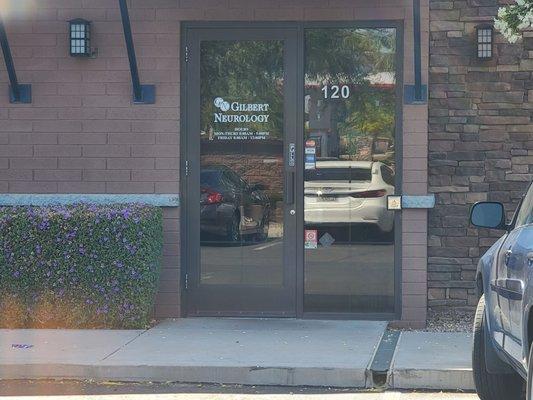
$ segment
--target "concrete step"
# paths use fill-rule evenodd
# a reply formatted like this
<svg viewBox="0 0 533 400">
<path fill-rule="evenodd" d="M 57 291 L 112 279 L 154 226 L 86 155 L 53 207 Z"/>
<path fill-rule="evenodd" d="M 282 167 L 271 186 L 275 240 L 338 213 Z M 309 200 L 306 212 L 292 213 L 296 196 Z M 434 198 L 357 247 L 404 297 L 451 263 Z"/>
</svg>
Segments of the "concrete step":
<svg viewBox="0 0 533 400">
<path fill-rule="evenodd" d="M 472 335 L 464 333 L 437 333 L 415 332 L 403 332 L 400 337 L 389 375 L 389 387 L 396 389 L 424 389 L 447 390 L 458 390 L 471 391 L 475 389 L 473 379 L 471 361 Z"/>
</svg>

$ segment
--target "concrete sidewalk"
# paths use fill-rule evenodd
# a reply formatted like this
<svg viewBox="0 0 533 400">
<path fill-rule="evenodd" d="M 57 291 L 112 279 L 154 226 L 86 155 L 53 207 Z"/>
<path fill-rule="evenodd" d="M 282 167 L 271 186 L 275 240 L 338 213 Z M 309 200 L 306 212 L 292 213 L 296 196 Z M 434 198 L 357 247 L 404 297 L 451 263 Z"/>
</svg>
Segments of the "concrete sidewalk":
<svg viewBox="0 0 533 400">
<path fill-rule="evenodd" d="M 372 386 L 371 374 L 368 370 L 386 327 L 386 322 L 253 319 L 201 319 L 168 320 L 147 331 L 15 330 L 0 330 L 0 379 L 84 379 L 126 381 L 227 383 L 257 385 L 318 386 L 366 388 Z M 389 385 L 394 388 L 471 389 L 468 382 L 456 373 L 460 369 L 464 378 L 467 374 L 470 355 L 470 339 L 465 335 L 450 335 L 437 338 L 434 334 L 403 333 L 389 371 Z M 438 350 L 443 358 L 432 357 Z"/>
</svg>

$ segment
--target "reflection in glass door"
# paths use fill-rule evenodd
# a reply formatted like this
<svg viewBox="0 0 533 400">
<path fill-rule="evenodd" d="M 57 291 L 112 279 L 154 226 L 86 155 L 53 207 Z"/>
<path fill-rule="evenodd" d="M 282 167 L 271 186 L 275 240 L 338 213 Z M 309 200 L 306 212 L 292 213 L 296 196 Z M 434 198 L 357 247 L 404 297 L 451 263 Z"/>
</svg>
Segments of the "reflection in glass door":
<svg viewBox="0 0 533 400">
<path fill-rule="evenodd" d="M 189 311 L 191 315 L 295 316 L 295 255 L 285 243 L 295 233 L 295 220 L 287 211 L 293 207 L 286 194 L 294 192 L 293 182 L 288 183 L 287 175 L 292 173 L 287 158 L 288 143 L 294 141 L 295 114 L 287 111 L 296 103 L 288 100 L 296 98 L 295 59 L 296 37 L 289 31 L 230 29 L 217 30 L 199 29 L 192 36 L 193 50 L 199 54 L 190 64 L 190 81 L 198 84 L 192 90 L 197 97 L 190 97 L 190 115 L 197 125 L 189 138 L 191 151 L 199 161 L 197 175 L 192 178 L 190 230 L 197 246 L 192 270 Z"/>
<path fill-rule="evenodd" d="M 201 268 L 200 283 L 204 285 L 230 284 L 238 285 L 279 286 L 283 284 L 283 235 L 284 231 L 283 176 L 284 167 L 283 136 L 283 82 L 284 74 L 283 41 L 279 40 L 264 41 L 202 41 L 201 46 L 201 155 L 200 196 L 201 206 Z"/>
<path fill-rule="evenodd" d="M 395 193 L 396 181 L 395 177 L 396 165 L 395 142 L 396 124 L 396 29 L 347 29 L 325 28 L 305 30 L 305 155 L 304 209 L 305 227 L 305 285 L 304 312 L 364 313 L 393 313 L 395 289 L 394 256 L 394 214 L 387 210 L 387 196 Z"/>
</svg>

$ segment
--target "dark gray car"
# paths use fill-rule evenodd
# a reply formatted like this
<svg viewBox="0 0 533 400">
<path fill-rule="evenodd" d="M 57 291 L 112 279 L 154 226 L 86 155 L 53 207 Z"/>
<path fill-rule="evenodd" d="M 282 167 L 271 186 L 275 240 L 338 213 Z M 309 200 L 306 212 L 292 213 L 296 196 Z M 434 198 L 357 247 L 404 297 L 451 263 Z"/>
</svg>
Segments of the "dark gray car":
<svg viewBox="0 0 533 400">
<path fill-rule="evenodd" d="M 208 165 L 201 168 L 200 220 L 202 237 L 210 236 L 209 241 L 224 242 L 235 243 L 246 237 L 252 237 L 259 241 L 267 240 L 270 220 L 271 207 L 269 198 L 265 191 L 266 187 L 261 183 L 250 184 L 228 167 L 220 165 Z"/>
<path fill-rule="evenodd" d="M 475 383 L 479 397 L 483 400 L 507 400 L 524 399 L 533 400 L 532 378 L 533 374 L 533 196 L 533 185 L 529 189 L 516 212 L 511 222 L 507 225 L 503 205 L 495 202 L 484 202 L 476 204 L 471 211 L 471 223 L 478 227 L 501 230 L 505 233 L 486 253 L 480 260 L 477 271 L 477 283 L 480 296 L 474 327 L 473 367 Z"/>
</svg>

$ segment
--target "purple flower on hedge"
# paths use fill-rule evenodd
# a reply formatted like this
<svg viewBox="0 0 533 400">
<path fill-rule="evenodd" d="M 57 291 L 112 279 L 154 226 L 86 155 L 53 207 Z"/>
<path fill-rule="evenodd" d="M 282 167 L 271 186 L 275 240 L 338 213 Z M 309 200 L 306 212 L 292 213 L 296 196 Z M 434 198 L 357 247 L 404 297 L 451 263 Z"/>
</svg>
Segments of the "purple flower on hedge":
<svg viewBox="0 0 533 400">
<path fill-rule="evenodd" d="M 109 307 L 106 305 L 105 305 L 102 307 L 97 308 L 96 312 L 98 313 L 96 314 L 107 314 L 109 311 Z"/>
<path fill-rule="evenodd" d="M 21 274 L 20 275 L 20 271 L 16 270 L 18 271 L 15 271 L 14 270 L 13 275 L 15 278 L 19 278 Z"/>
<path fill-rule="evenodd" d="M 122 217 L 127 220 L 129 219 L 131 215 L 131 211 L 127 208 L 126 208 L 122 210 Z"/>
<path fill-rule="evenodd" d="M 50 226 L 50 224 L 48 220 L 42 220 L 38 227 L 40 231 L 41 230 L 48 230 Z"/>
<path fill-rule="evenodd" d="M 71 212 L 68 209 L 64 208 L 60 208 L 59 207 L 58 212 L 64 219 L 69 220 L 72 216 Z"/>
<path fill-rule="evenodd" d="M 42 252 L 42 248 L 40 244 L 37 244 L 35 247 L 35 251 L 37 255 L 40 255 Z"/>
</svg>

